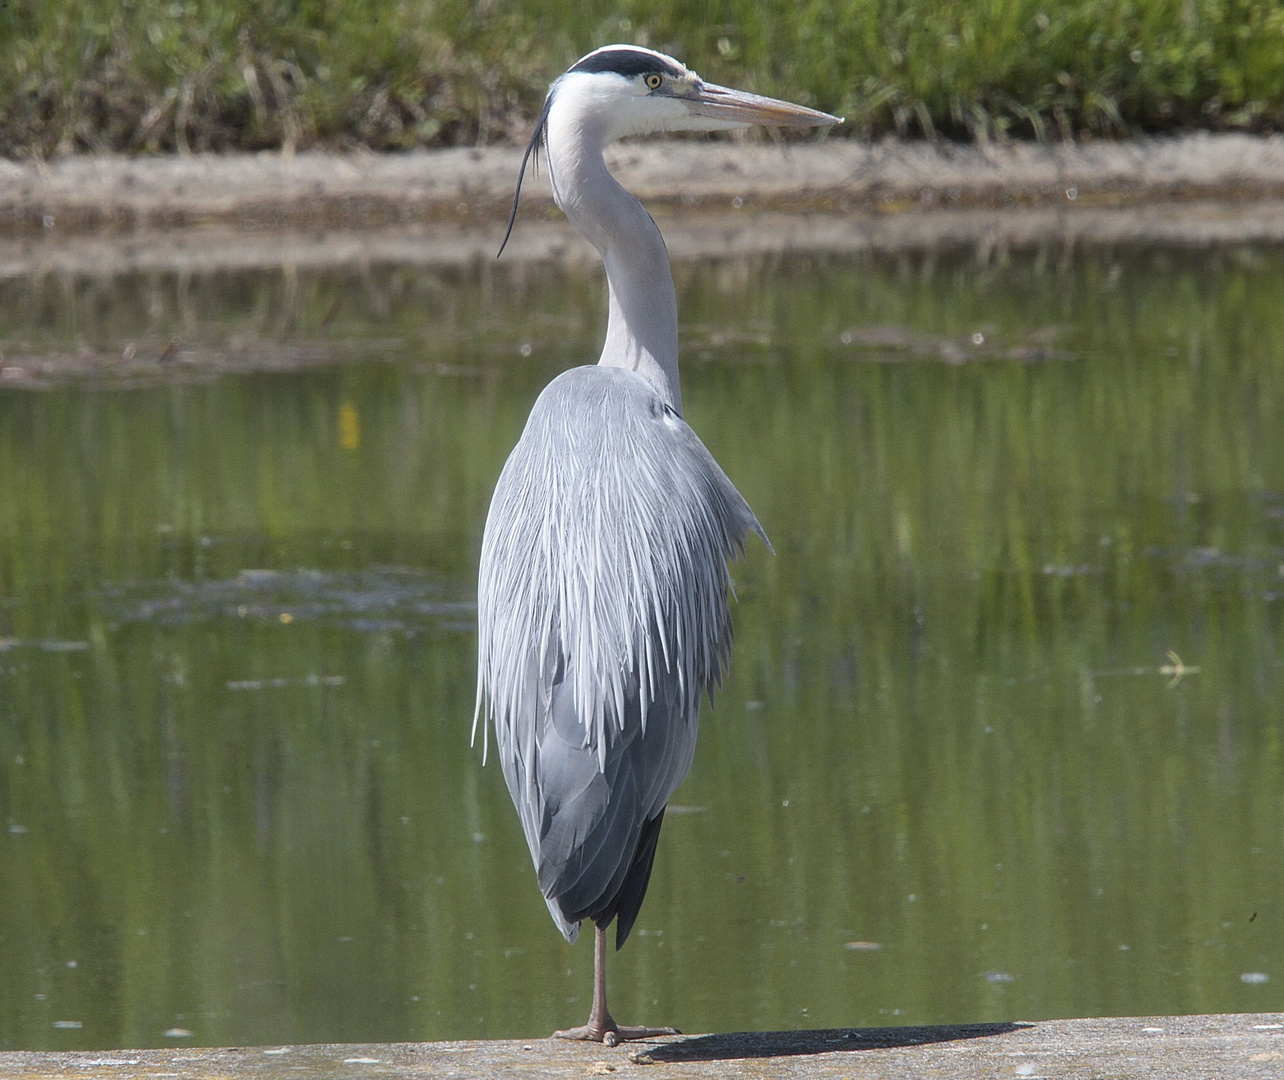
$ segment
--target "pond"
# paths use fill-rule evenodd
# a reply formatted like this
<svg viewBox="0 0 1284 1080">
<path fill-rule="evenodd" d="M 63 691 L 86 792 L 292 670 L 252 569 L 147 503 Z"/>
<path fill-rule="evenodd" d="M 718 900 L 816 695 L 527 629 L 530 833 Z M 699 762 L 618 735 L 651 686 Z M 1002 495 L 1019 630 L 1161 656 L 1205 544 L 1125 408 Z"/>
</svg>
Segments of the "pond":
<svg viewBox="0 0 1284 1080">
<path fill-rule="evenodd" d="M 754 542 L 734 571 L 736 642 L 729 679 L 703 721 L 693 772 L 673 800 L 638 929 L 611 965 L 612 1008 L 622 1021 L 713 1031 L 1284 1009 L 1284 250 L 1050 250 L 755 258 L 679 264 L 686 416 L 759 515 L 777 554 Z M 132 368 L 35 389 L 0 380 L 0 1048 L 83 1048 L 541 1036 L 587 1016 L 592 974 L 590 935 L 568 947 L 549 921 L 499 769 L 468 744 L 475 682 L 475 569 L 493 483 L 539 389 L 563 367 L 595 360 L 606 310 L 603 281 L 588 265 L 493 264 L 66 276 L 0 281 L 0 347 L 12 367 L 48 356 L 133 356 Z"/>
</svg>

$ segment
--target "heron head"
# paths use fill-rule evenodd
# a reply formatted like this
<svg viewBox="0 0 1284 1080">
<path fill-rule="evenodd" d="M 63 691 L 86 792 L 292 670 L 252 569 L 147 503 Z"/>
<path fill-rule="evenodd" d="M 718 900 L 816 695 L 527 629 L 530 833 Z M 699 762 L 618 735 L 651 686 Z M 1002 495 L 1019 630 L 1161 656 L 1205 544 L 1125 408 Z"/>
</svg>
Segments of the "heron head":
<svg viewBox="0 0 1284 1080">
<path fill-rule="evenodd" d="M 511 233 L 527 161 L 547 136 L 552 110 L 562 110 L 583 135 L 603 146 L 622 137 L 668 131 L 710 131 L 736 129 L 755 125 L 793 127 L 821 127 L 843 122 L 841 118 L 811 108 L 707 83 L 675 58 L 639 46 L 609 45 L 585 55 L 552 84 L 521 165 L 508 228 L 500 254 Z"/>
<path fill-rule="evenodd" d="M 578 61 L 550 87 L 549 106 L 572 109 L 580 123 L 594 125 L 603 144 L 627 136 L 666 131 L 709 131 L 743 128 L 754 124 L 795 127 L 819 127 L 841 122 L 840 118 L 806 107 L 707 83 L 675 58 L 638 46 L 612 45 L 595 50 Z"/>
</svg>

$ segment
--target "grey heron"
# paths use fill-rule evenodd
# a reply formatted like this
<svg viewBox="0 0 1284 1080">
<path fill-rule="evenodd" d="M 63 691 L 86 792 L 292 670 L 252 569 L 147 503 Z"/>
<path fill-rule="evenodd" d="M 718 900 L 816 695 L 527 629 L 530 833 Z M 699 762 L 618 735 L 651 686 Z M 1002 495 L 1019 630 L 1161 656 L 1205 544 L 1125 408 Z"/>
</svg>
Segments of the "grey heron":
<svg viewBox="0 0 1284 1080">
<path fill-rule="evenodd" d="M 840 122 L 823 112 L 706 83 L 677 60 L 647 48 L 617 45 L 590 52 L 553 83 L 523 160 L 509 223 L 510 234 L 528 158 L 543 144 L 555 202 L 603 257 L 610 292 L 606 339 L 597 365 L 565 370 L 542 391 L 497 483 L 484 530 L 478 588 L 478 691 L 472 734 L 492 720 L 498 755 L 552 918 L 570 943 L 586 918 L 596 923 L 593 1005 L 587 1025 L 554 1035 L 608 1043 L 675 1032 L 670 1028 L 619 1027 L 606 1007 L 606 929 L 615 920 L 617 950 L 629 936 L 647 889 L 666 803 L 693 763 L 700 700 L 721 679 L 731 643 L 728 559 L 741 553 L 751 531 L 770 545 L 753 512 L 684 419 L 679 382 L 676 296 L 664 241 L 649 212 L 610 175 L 602 151 L 617 138 L 668 130 L 708 131 L 761 124 L 811 128 Z"/>
</svg>

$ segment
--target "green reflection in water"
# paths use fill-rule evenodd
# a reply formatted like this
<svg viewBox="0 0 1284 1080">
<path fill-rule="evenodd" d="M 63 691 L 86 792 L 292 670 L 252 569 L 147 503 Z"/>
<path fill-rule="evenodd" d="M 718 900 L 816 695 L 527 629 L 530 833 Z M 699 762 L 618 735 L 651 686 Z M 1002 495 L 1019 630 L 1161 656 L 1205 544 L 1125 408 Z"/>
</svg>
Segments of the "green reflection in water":
<svg viewBox="0 0 1284 1080">
<path fill-rule="evenodd" d="M 738 639 L 729 683 L 706 718 L 694 769 L 668 820 L 639 929 L 611 971 L 617 1016 L 697 1031 L 1284 1008 L 1284 763 L 1280 754 L 1284 548 L 1284 254 L 1265 252 L 876 260 L 790 259 L 679 266 L 688 417 L 758 512 L 779 555 L 754 547 L 736 570 Z M 590 946 L 566 947 L 548 919 L 499 773 L 466 744 L 473 694 L 472 578 L 490 487 L 537 391 L 563 365 L 593 359 L 605 300 L 597 277 L 557 269 L 486 267 L 465 274 L 411 270 L 6 282 L 0 300 L 9 355 L 168 340 L 364 357 L 340 366 L 123 389 L 91 385 L 0 395 L 0 1045 L 37 1048 L 529 1036 L 584 1019 L 591 981 Z M 1197 668 L 1171 686 L 1169 649 Z"/>
</svg>

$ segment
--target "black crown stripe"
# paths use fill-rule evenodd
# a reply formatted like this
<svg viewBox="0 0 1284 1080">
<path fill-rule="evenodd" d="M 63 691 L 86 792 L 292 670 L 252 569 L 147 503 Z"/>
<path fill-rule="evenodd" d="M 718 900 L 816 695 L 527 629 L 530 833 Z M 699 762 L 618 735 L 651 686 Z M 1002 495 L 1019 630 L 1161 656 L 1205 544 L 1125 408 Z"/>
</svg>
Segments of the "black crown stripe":
<svg viewBox="0 0 1284 1080">
<path fill-rule="evenodd" d="M 587 73 L 612 73 L 627 77 L 633 77 L 653 73 L 679 78 L 685 73 L 680 68 L 663 58 L 642 50 L 627 48 L 608 48 L 593 52 L 583 58 L 570 68 L 568 73 L 576 72 Z"/>
</svg>

